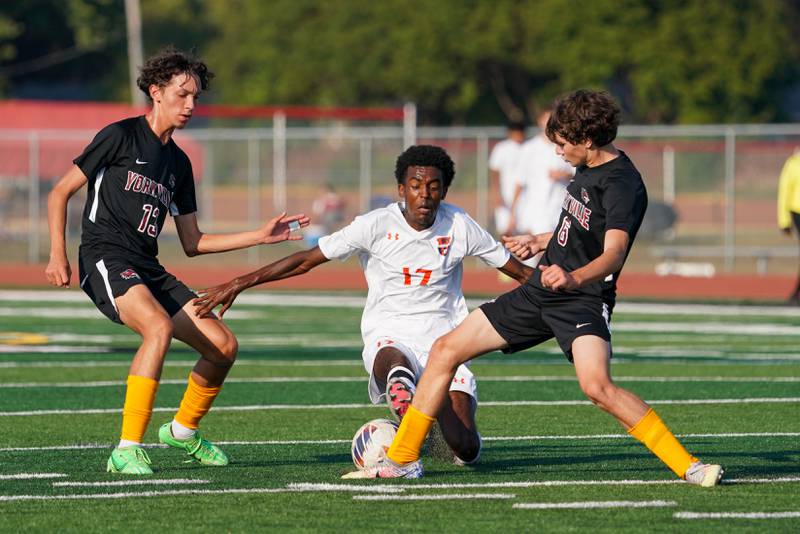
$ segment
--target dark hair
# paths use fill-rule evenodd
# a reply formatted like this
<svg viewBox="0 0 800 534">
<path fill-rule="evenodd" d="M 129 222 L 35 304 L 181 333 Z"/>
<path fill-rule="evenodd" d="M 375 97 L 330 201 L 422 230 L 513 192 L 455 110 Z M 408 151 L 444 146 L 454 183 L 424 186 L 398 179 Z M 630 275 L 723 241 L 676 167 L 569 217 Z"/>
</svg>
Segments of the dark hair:
<svg viewBox="0 0 800 534">
<path fill-rule="evenodd" d="M 415 166 L 424 166 L 435 167 L 441 171 L 444 188 L 449 188 L 455 174 L 454 163 L 450 157 L 444 149 L 438 146 L 428 145 L 414 145 L 405 150 L 397 159 L 395 170 L 395 176 L 398 184 L 404 183 L 405 177 L 408 167 Z"/>
<path fill-rule="evenodd" d="M 604 91 L 595 91 L 580 89 L 560 98 L 556 102 L 546 127 L 546 135 L 553 142 L 557 134 L 570 143 L 576 144 L 589 139 L 597 148 L 611 143 L 615 139 L 619 123 L 620 109 L 610 94 Z"/>
<path fill-rule="evenodd" d="M 525 132 L 526 128 L 526 123 L 521 120 L 512 120 L 507 123 L 507 131 L 518 131 Z"/>
<path fill-rule="evenodd" d="M 185 53 L 170 46 L 163 49 L 146 61 L 144 66 L 140 68 L 140 74 L 136 81 L 138 86 L 150 99 L 149 87 L 154 84 L 161 88 L 168 85 L 173 76 L 185 73 L 195 76 L 199 79 L 201 90 L 206 90 L 209 86 L 209 82 L 215 76 L 207 67 L 205 63 L 191 53 Z"/>
</svg>

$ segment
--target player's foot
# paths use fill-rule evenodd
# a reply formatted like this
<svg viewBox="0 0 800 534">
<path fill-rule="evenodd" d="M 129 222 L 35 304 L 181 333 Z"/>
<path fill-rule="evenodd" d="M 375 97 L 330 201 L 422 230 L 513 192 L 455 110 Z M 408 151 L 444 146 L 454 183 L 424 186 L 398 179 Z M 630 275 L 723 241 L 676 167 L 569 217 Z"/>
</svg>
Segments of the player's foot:
<svg viewBox="0 0 800 534">
<path fill-rule="evenodd" d="M 220 448 L 201 437 L 198 431 L 192 438 L 181 440 L 173 437 L 171 430 L 171 423 L 166 423 L 159 428 L 158 436 L 160 442 L 185 451 L 192 459 L 204 465 L 217 466 L 226 466 L 229 462 L 228 457 Z"/>
<path fill-rule="evenodd" d="M 386 397 L 388 406 L 390 411 L 399 423 L 400 422 L 410 406 L 415 392 L 415 384 L 407 378 L 402 376 L 396 376 L 389 379 L 386 390 Z"/>
<path fill-rule="evenodd" d="M 712 464 L 705 464 L 698 461 L 691 464 L 685 474 L 685 479 L 688 483 L 702 486 L 703 487 L 711 487 L 719 484 L 722 478 L 724 471 L 720 465 Z"/>
<path fill-rule="evenodd" d="M 405 464 L 396 464 L 387 459 L 384 463 L 378 466 L 348 473 L 340 477 L 343 479 L 364 479 L 387 478 L 403 478 L 414 479 L 423 477 L 423 467 L 419 460 Z"/>
<path fill-rule="evenodd" d="M 144 449 L 140 446 L 133 445 L 126 447 L 118 447 L 113 450 L 107 462 L 107 472 L 137 475 L 145 475 L 154 474 L 150 466 L 151 461 Z"/>
</svg>

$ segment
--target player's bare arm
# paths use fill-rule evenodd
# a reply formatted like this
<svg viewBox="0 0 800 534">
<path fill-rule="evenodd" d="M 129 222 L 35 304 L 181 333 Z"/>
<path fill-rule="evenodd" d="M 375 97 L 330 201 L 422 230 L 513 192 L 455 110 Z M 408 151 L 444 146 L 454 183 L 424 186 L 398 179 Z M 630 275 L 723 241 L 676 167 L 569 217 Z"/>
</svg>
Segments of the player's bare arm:
<svg viewBox="0 0 800 534">
<path fill-rule="evenodd" d="M 265 225 L 257 230 L 244 232 L 224 234 L 210 234 L 204 233 L 199 229 L 195 213 L 176 216 L 175 223 L 182 246 L 187 256 L 222 252 L 247 248 L 255 245 L 276 243 L 288 240 L 301 240 L 301 235 L 291 235 L 292 231 L 309 225 L 309 218 L 303 214 L 287 216 L 285 212 L 267 221 Z"/>
<path fill-rule="evenodd" d="M 88 180 L 79 167 L 74 164 L 56 184 L 48 196 L 48 223 L 51 241 L 51 248 L 49 261 L 45 271 L 46 278 L 50 284 L 59 287 L 69 287 L 71 275 L 71 269 L 66 252 L 65 234 L 67 205 L 69 200 Z"/>
<path fill-rule="evenodd" d="M 586 265 L 569 273 L 558 265 L 538 266 L 542 272 L 541 279 L 543 287 L 556 291 L 572 290 L 605 278 L 609 275 L 620 270 L 624 264 L 629 238 L 628 233 L 622 230 L 614 229 L 606 231 L 604 241 L 604 250 L 602 254 Z"/>
<path fill-rule="evenodd" d="M 505 235 L 501 236 L 502 242 L 507 249 L 519 259 L 524 260 L 529 258 L 537 254 L 546 248 L 553 233 L 551 232 L 533 235 L 529 234 L 525 234 L 509 236 Z"/>
<path fill-rule="evenodd" d="M 204 316 L 221 303 L 222 307 L 219 312 L 220 318 L 230 308 L 238 294 L 248 288 L 264 283 L 304 274 L 320 264 L 329 261 L 317 246 L 308 250 L 298 252 L 263 267 L 255 271 L 238 277 L 226 283 L 203 290 L 199 292 L 200 296 L 194 302 L 196 316 Z"/>
<path fill-rule="evenodd" d="M 497 268 L 502 272 L 517 281 L 518 283 L 523 284 L 531 277 L 535 269 L 522 263 L 514 257 L 512 255 L 504 266 Z"/>
</svg>

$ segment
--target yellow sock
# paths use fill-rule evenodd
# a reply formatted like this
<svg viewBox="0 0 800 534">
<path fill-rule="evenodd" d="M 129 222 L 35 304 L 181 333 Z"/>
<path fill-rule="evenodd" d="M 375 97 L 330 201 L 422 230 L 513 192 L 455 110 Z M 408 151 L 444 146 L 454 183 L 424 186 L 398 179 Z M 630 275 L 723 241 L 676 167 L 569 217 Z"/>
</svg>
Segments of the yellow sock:
<svg viewBox="0 0 800 534">
<path fill-rule="evenodd" d="M 191 429 L 197 429 L 202 418 L 209 410 L 214 400 L 221 390 L 221 386 L 211 387 L 207 387 L 201 386 L 195 382 L 190 374 L 188 384 L 175 419 L 180 424 Z"/>
<path fill-rule="evenodd" d="M 673 471 L 680 477 L 684 479 L 685 473 L 691 464 L 698 459 L 690 455 L 665 425 L 652 408 L 627 432 L 641 442 Z"/>
<path fill-rule="evenodd" d="M 388 458 L 399 464 L 403 464 L 415 461 L 419 458 L 421 448 L 429 431 L 435 420 L 435 419 L 410 406 L 408 410 L 403 418 L 395 438 L 387 453 Z"/>
<path fill-rule="evenodd" d="M 121 436 L 122 440 L 130 441 L 141 443 L 145 432 L 151 418 L 155 398 L 159 383 L 151 378 L 129 375 L 127 379 L 127 385 L 125 401 L 123 409 L 123 418 Z"/>
</svg>

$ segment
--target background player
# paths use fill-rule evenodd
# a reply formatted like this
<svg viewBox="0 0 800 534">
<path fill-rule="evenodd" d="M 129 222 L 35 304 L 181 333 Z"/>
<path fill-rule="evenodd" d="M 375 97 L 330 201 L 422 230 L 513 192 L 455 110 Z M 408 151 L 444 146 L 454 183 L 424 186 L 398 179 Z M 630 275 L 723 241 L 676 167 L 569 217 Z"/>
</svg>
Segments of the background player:
<svg viewBox="0 0 800 534">
<path fill-rule="evenodd" d="M 371 400 L 376 404 L 385 393 L 391 411 L 398 419 L 402 419 L 414 394 L 417 377 L 426 364 L 430 347 L 437 337 L 453 329 L 468 313 L 461 289 L 462 261 L 466 256 L 476 256 L 522 283 L 534 272 L 519 262 L 461 209 L 443 202 L 454 175 L 454 164 L 443 148 L 427 145 L 411 146 L 397 158 L 395 173 L 400 201 L 360 216 L 344 228 L 319 240 L 318 246 L 292 255 L 221 285 L 206 290 L 196 302 L 201 317 L 221 303 L 220 316 L 229 308 L 239 293 L 255 285 L 302 274 L 331 259 L 343 259 L 358 253 L 368 286 L 368 295 L 361 323 L 364 365 L 370 376 L 368 389 Z M 475 425 L 476 395 L 475 378 L 466 366 L 458 365 L 450 378 L 438 417 L 444 439 L 456 455 L 456 463 L 471 463 L 478 459 L 481 442 Z"/>
<path fill-rule="evenodd" d="M 81 286 L 104 315 L 138 333 L 143 340 L 133 359 L 128 376 L 120 441 L 107 462 L 107 471 L 141 475 L 152 473 L 148 456 L 140 445 L 151 416 L 164 358 L 173 337 L 183 341 L 201 354 L 189 377 L 188 386 L 175 419 L 159 428 L 159 440 L 182 450 L 204 465 L 224 465 L 229 462 L 225 454 L 198 434 L 199 421 L 209 409 L 237 355 L 237 341 L 231 331 L 211 313 L 199 317 L 186 308 L 197 295 L 159 265 L 157 240 L 169 210 L 174 220 L 183 249 L 188 256 L 239 249 L 256 245 L 300 238 L 290 237 L 289 222 L 308 226 L 307 216 L 277 216 L 255 231 L 230 234 L 204 234 L 198 229 L 192 167 L 186 155 L 172 140 L 173 130 L 183 128 L 189 122 L 200 92 L 207 88 L 212 75 L 201 60 L 168 48 L 147 61 L 137 81 L 140 89 L 153 101 L 147 115 L 122 120 L 103 128 L 51 191 L 47 203 L 52 252 L 45 276 L 52 285 L 68 288 L 72 271 L 66 254 L 65 229 L 67 201 L 88 182 L 89 190 L 83 216 L 79 261 Z"/>
<path fill-rule="evenodd" d="M 568 187 L 559 224 L 554 233 L 503 238 L 508 248 L 523 259 L 546 250 L 538 269 L 527 283 L 474 310 L 457 328 L 434 343 L 416 395 L 387 454 L 389 461 L 385 466 L 352 473 L 346 477 L 415 478 L 423 474 L 418 460 L 420 447 L 442 403 L 446 387 L 458 366 L 482 354 L 499 349 L 513 353 L 555 337 L 568 359 L 573 363 L 580 387 L 592 402 L 609 413 L 683 479 L 704 486 L 715 486 L 722 477 L 722 466 L 702 464 L 685 450 L 652 409 L 634 394 L 614 384 L 609 373 L 611 352 L 609 321 L 615 301 L 616 282 L 645 213 L 648 198 L 642 178 L 628 157 L 613 145 L 619 120 L 619 109 L 608 93 L 579 90 L 559 100 L 547 125 L 547 135 L 557 146 L 558 154 L 578 170 Z"/>
<path fill-rule="evenodd" d="M 520 200 L 524 184 L 515 172 L 525 137 L 525 124 L 521 121 L 510 121 L 507 126 L 507 138 L 497 143 L 492 149 L 489 159 L 489 167 L 492 187 L 495 197 L 494 224 L 496 233 L 508 235 L 517 232 L 520 210 Z"/>
</svg>

